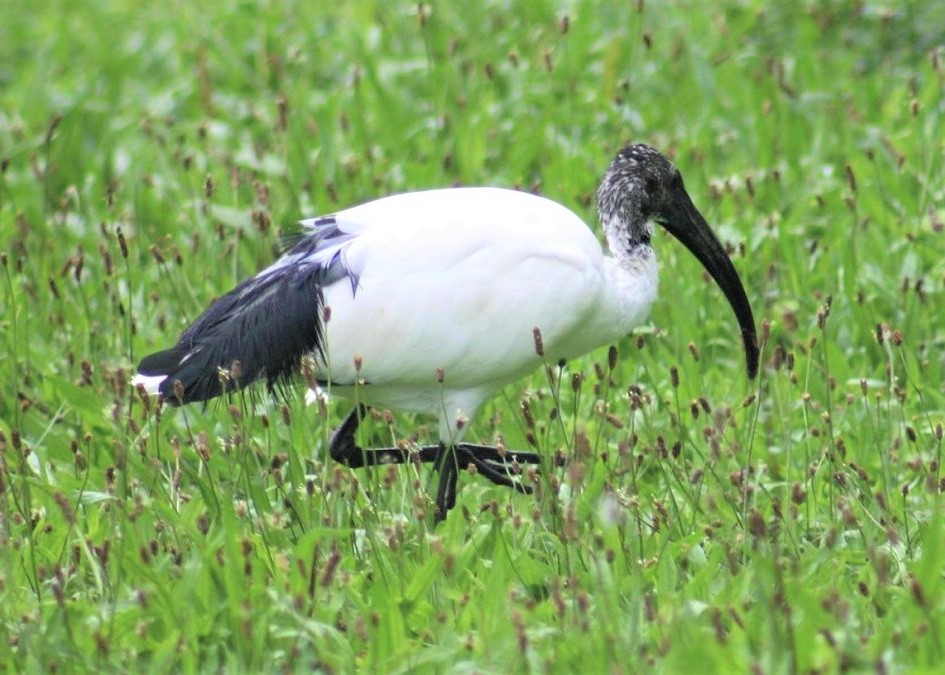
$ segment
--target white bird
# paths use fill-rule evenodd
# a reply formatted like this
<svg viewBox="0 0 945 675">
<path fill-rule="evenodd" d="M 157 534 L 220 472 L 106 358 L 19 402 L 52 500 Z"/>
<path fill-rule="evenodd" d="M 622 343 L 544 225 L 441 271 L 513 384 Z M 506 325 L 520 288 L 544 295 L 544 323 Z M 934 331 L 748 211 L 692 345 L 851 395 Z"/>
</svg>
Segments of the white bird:
<svg viewBox="0 0 945 675">
<path fill-rule="evenodd" d="M 441 476 L 435 503 L 438 520 L 454 505 L 457 470 L 472 465 L 493 482 L 528 491 L 511 473 L 511 462 L 539 463 L 536 453 L 500 453 L 496 448 L 461 442 L 467 422 L 494 391 L 547 363 L 570 359 L 623 337 L 644 320 L 657 294 L 658 268 L 651 242 L 654 222 L 662 225 L 697 257 L 726 294 L 740 325 L 750 378 L 757 372 L 758 350 L 752 309 L 731 261 L 686 192 L 678 169 L 656 149 L 638 143 L 623 148 L 611 163 L 596 194 L 599 217 L 611 253 L 606 256 L 594 234 L 576 214 L 554 201 L 527 193 L 490 187 L 438 189 L 390 196 L 301 223 L 305 230 L 280 259 L 218 299 L 182 334 L 174 347 L 142 359 L 134 383 L 176 405 L 210 399 L 264 378 L 270 387 L 299 373 L 302 359 L 313 357 L 316 382 L 359 403 L 332 437 L 329 455 L 351 467 L 412 460 L 408 452 L 395 448 L 363 450 L 353 437 L 366 405 L 435 415 L 439 422 L 439 445 L 421 448 L 413 459 L 435 462 Z"/>
</svg>

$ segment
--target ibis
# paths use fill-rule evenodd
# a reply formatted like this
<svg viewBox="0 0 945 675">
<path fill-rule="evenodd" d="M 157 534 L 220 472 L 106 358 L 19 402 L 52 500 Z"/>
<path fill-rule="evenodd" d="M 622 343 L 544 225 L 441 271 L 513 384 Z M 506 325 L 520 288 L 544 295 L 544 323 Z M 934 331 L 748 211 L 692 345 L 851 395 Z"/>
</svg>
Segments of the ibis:
<svg viewBox="0 0 945 675">
<path fill-rule="evenodd" d="M 499 388 L 545 364 L 571 359 L 622 338 L 644 320 L 658 293 L 658 265 L 652 242 L 655 224 L 661 225 L 697 258 L 726 295 L 739 324 L 750 378 L 757 374 L 759 351 L 751 305 L 731 260 L 688 195 L 678 168 L 659 151 L 641 143 L 622 148 L 607 168 L 597 192 L 597 208 L 609 255 L 579 216 L 554 200 L 523 192 L 492 187 L 459 187 L 397 194 L 301 222 L 302 230 L 275 262 L 217 299 L 181 334 L 174 347 L 143 358 L 132 383 L 174 405 L 206 401 L 262 380 L 271 388 L 291 380 L 307 362 L 310 382 L 356 403 L 330 439 L 328 455 L 350 467 L 417 461 L 434 463 L 440 477 L 434 503 L 437 521 L 455 504 L 458 470 L 469 468 L 497 484 L 528 492 L 512 467 L 540 463 L 536 452 L 510 452 L 462 441 L 469 422 L 483 403 Z M 438 418 L 439 443 L 414 449 L 358 447 L 355 432 L 368 407 L 425 413 Z"/>
</svg>

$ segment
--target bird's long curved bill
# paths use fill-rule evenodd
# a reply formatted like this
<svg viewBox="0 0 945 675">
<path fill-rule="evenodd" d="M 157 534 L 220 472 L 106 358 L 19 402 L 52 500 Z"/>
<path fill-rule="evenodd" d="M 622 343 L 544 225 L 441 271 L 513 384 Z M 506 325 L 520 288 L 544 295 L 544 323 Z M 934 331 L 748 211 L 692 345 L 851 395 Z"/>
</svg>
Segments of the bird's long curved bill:
<svg viewBox="0 0 945 675">
<path fill-rule="evenodd" d="M 739 323 L 745 350 L 747 369 L 750 378 L 755 378 L 758 369 L 759 351 L 755 325 L 752 310 L 739 276 L 723 247 L 689 197 L 684 189 L 680 189 L 679 193 L 671 200 L 672 204 L 665 215 L 665 222 L 661 222 L 665 229 L 681 242 L 702 264 L 723 291 L 733 309 Z"/>
</svg>

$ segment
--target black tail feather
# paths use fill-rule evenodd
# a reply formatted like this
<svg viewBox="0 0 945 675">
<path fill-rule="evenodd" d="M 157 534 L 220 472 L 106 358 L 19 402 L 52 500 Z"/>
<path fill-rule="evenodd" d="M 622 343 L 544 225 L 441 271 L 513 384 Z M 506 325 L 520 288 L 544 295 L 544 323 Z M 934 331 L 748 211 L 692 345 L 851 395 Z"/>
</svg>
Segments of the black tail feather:
<svg viewBox="0 0 945 675">
<path fill-rule="evenodd" d="M 355 236 L 342 230 L 332 215 L 308 221 L 308 232 L 297 238 L 279 261 L 218 299 L 182 333 L 175 347 L 144 357 L 138 371 L 145 376 L 167 376 L 158 387 L 165 400 L 174 405 L 207 400 L 240 389 L 262 378 L 271 388 L 298 373 L 301 359 L 311 353 L 324 360 L 323 318 L 324 288 L 345 278 L 355 293 L 358 275 L 347 266 L 343 251 Z"/>
<path fill-rule="evenodd" d="M 173 348 L 147 356 L 140 362 L 139 371 L 143 376 L 167 375 L 159 391 L 169 403 L 176 404 L 204 401 L 241 388 L 263 378 L 270 387 L 298 373 L 301 358 L 313 352 L 323 357 L 322 321 L 323 303 L 322 288 L 327 276 L 324 268 L 288 265 L 263 272 L 244 282 L 212 304 L 181 336 Z"/>
</svg>

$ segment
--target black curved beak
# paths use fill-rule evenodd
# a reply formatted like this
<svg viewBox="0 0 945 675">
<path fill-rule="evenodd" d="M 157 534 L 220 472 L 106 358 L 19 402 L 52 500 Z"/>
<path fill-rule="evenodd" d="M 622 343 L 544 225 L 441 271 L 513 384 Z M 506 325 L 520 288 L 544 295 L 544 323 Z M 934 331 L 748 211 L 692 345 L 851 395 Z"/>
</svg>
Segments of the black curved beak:
<svg viewBox="0 0 945 675">
<path fill-rule="evenodd" d="M 678 189 L 672 194 L 658 222 L 687 248 L 702 264 L 723 291 L 734 311 L 740 326 L 745 352 L 748 376 L 753 379 L 757 374 L 759 359 L 759 350 L 755 325 L 752 310 L 739 276 L 726 252 L 691 199 L 680 181 Z"/>
</svg>

